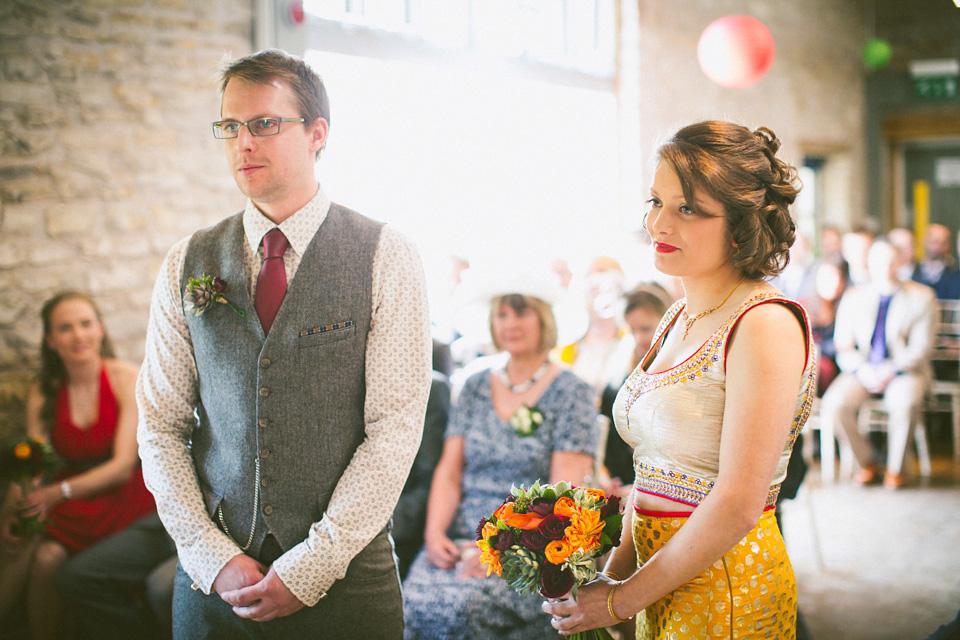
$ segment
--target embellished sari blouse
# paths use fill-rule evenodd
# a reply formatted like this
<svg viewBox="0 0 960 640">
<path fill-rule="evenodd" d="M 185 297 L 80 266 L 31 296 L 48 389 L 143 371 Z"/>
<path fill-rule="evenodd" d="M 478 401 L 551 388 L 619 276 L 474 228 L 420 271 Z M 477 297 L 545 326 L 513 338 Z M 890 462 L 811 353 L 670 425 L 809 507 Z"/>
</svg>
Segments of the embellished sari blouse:
<svg viewBox="0 0 960 640">
<path fill-rule="evenodd" d="M 698 506 L 715 484 L 719 470 L 719 455 L 725 399 L 726 350 L 731 333 L 744 313 L 760 304 L 773 303 L 786 305 L 801 323 L 806 337 L 806 357 L 790 432 L 781 454 L 767 498 L 766 508 L 773 508 L 785 475 L 793 445 L 809 415 L 815 391 L 816 362 L 809 322 L 802 306 L 778 293 L 764 292 L 750 297 L 722 324 L 696 352 L 679 365 L 658 373 L 647 373 L 646 368 L 652 360 L 656 349 L 684 306 L 685 300 L 677 301 L 665 314 L 655 334 L 652 348 L 622 386 L 614 405 L 614 420 L 620 436 L 634 449 L 635 487 L 640 491 L 692 506 Z"/>
</svg>

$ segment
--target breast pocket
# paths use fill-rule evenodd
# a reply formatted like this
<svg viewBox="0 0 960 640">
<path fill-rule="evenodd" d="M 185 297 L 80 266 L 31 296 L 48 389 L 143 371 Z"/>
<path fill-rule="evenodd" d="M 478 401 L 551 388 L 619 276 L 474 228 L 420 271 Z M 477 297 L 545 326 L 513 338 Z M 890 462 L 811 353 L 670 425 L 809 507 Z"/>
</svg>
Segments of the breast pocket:
<svg viewBox="0 0 960 640">
<path fill-rule="evenodd" d="M 298 342 L 298 348 L 307 348 L 320 346 L 353 338 L 356 332 L 356 327 L 354 321 L 349 320 L 302 329 L 299 333 Z"/>
</svg>

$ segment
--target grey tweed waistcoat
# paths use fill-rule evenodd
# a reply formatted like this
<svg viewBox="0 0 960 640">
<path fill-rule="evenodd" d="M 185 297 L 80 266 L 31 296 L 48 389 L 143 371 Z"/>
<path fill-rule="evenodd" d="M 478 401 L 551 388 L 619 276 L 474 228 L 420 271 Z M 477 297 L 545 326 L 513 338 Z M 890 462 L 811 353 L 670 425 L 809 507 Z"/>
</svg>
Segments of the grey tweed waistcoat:
<svg viewBox="0 0 960 640">
<path fill-rule="evenodd" d="M 268 336 L 265 336 L 251 299 L 244 260 L 242 212 L 192 236 L 185 257 L 182 287 L 189 278 L 207 274 L 221 277 L 228 284 L 224 296 L 246 315 L 240 317 L 224 305 L 215 305 L 200 316 L 186 315 L 198 372 L 199 391 L 198 424 L 193 436 L 192 451 L 200 486 L 211 518 L 222 525 L 239 545 L 246 545 L 255 518 L 253 541 L 248 553 L 257 556 L 266 533 L 273 533 L 284 552 L 305 539 L 311 524 L 321 519 L 337 482 L 364 437 L 365 361 L 366 341 L 371 318 L 372 267 L 382 225 L 334 204 L 302 257 Z M 257 459 L 259 463 L 259 500 L 255 513 Z"/>
</svg>

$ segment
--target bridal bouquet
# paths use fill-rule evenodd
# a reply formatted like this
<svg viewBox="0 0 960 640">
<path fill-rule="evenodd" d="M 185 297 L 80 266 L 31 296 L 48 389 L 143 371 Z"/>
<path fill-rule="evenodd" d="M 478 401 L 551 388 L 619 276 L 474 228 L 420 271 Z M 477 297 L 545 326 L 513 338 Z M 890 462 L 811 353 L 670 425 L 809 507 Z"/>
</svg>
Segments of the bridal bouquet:
<svg viewBox="0 0 960 640">
<path fill-rule="evenodd" d="M 564 482 L 551 485 L 541 485 L 537 481 L 530 489 L 511 487 L 511 494 L 491 516 L 482 520 L 477 529 L 477 544 L 481 551 L 481 562 L 487 565 L 487 576 L 494 572 L 520 594 L 538 593 L 547 598 L 559 598 L 571 591 L 576 598 L 578 587 L 597 577 L 596 561 L 619 543 L 622 517 L 619 496 L 607 497 L 602 490 L 574 487 Z M 572 637 L 577 638 L 612 638 L 604 629 L 596 629 Z"/>
<path fill-rule="evenodd" d="M 21 490 L 21 497 L 26 497 L 33 489 L 33 480 L 38 476 L 57 468 L 57 458 L 51 446 L 45 441 L 29 437 L 23 437 L 11 443 L 0 451 L 0 477 L 5 481 L 17 482 Z M 27 536 L 44 531 L 44 525 L 35 516 L 25 517 L 21 516 L 16 533 L 21 536 Z"/>
</svg>

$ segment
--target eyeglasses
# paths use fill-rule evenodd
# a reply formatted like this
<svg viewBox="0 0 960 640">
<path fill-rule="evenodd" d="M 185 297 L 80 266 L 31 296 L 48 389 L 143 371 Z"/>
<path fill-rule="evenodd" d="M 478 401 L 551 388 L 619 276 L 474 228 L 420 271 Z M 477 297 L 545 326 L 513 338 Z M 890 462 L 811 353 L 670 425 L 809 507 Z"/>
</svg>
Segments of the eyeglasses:
<svg viewBox="0 0 960 640">
<path fill-rule="evenodd" d="M 229 139 L 238 137 L 241 127 L 246 126 L 251 135 L 260 137 L 277 135 L 280 131 L 280 122 L 306 122 L 302 116 L 298 118 L 259 118 L 248 122 L 224 121 L 217 121 L 212 123 L 214 138 L 223 139 Z"/>
</svg>

